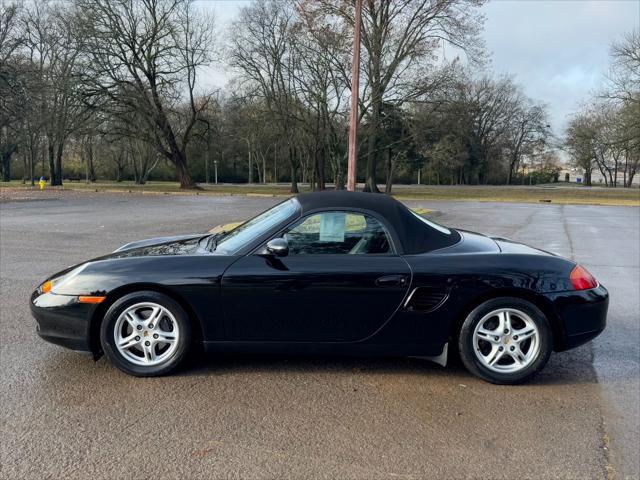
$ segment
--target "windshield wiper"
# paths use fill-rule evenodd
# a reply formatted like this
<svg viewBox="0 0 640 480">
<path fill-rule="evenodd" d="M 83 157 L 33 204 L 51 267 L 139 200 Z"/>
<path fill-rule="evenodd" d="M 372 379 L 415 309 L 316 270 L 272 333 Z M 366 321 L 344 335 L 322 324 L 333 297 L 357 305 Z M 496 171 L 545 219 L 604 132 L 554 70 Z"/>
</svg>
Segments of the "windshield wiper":
<svg viewBox="0 0 640 480">
<path fill-rule="evenodd" d="M 211 251 L 215 251 L 221 239 L 228 232 L 224 231 L 215 234 L 211 234 L 208 239 L 207 241 L 206 248 L 207 249 Z"/>
</svg>

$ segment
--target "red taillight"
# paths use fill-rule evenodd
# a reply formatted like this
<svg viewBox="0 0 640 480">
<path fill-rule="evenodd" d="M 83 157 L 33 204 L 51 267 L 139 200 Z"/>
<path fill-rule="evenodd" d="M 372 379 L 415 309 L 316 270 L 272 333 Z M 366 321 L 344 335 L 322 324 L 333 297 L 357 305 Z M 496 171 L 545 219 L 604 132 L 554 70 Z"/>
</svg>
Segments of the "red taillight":
<svg viewBox="0 0 640 480">
<path fill-rule="evenodd" d="M 596 280 L 590 272 L 580 265 L 576 265 L 571 272 L 570 277 L 571 282 L 573 286 L 577 290 L 585 290 L 595 288 L 598 284 Z"/>
</svg>

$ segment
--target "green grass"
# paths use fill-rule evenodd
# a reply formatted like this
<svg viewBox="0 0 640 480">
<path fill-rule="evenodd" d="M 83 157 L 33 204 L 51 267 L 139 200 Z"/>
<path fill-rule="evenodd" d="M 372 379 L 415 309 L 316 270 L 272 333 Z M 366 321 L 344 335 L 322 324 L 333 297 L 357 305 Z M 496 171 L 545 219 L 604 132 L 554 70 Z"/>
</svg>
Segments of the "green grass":
<svg viewBox="0 0 640 480">
<path fill-rule="evenodd" d="M 65 182 L 62 187 L 52 187 L 47 184 L 45 190 L 65 190 L 121 192 L 132 193 L 167 193 L 191 195 L 246 195 L 259 194 L 270 195 L 290 195 L 290 186 L 285 184 L 271 185 L 247 185 L 237 184 L 202 185 L 196 190 L 181 190 L 178 182 L 148 182 L 144 185 L 138 185 L 131 181 L 115 182 L 101 182 L 101 181 L 87 184 L 86 182 Z M 10 182 L 0 182 L 0 188 L 12 188 L 39 189 L 28 184 L 24 184 L 20 181 L 14 180 Z M 300 191 L 308 191 L 308 188 L 301 187 Z"/>
<path fill-rule="evenodd" d="M 547 186 L 472 186 L 410 187 L 395 190 L 396 197 L 403 200 L 465 200 L 469 201 L 538 203 L 583 204 L 640 206 L 640 190 L 635 188 L 569 187 L 565 187 L 561 185 L 551 187 Z"/>
<path fill-rule="evenodd" d="M 628 189 L 618 188 L 588 187 L 571 185 L 557 184 L 534 186 L 437 186 L 399 185 L 394 187 L 393 195 L 402 200 L 435 200 L 503 202 L 544 202 L 566 204 L 591 204 L 640 206 L 640 191 L 637 187 Z M 180 190 L 178 182 L 149 182 L 145 185 L 137 185 L 132 182 L 98 182 L 91 184 L 80 182 L 66 182 L 63 187 L 51 187 L 47 185 L 46 190 L 70 190 L 100 192 L 114 192 L 156 194 L 207 195 L 253 195 L 290 196 L 290 188 L 289 184 L 249 185 L 234 185 L 230 184 L 210 185 L 202 185 L 200 190 Z M 23 185 L 21 181 L 0 182 L 0 189 L 32 189 L 31 185 Z M 307 186 L 300 186 L 300 192 L 308 191 Z"/>
</svg>

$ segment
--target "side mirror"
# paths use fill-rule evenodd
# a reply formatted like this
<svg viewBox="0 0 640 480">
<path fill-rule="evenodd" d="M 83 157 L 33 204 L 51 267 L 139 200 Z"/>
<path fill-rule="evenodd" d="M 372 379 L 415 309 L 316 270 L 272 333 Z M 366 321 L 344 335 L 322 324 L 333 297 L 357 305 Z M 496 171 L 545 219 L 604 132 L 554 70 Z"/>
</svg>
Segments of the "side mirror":
<svg viewBox="0 0 640 480">
<path fill-rule="evenodd" d="M 287 241 L 283 238 L 274 238 L 267 243 L 266 248 L 268 253 L 277 257 L 283 257 L 289 255 L 289 246 Z"/>
</svg>

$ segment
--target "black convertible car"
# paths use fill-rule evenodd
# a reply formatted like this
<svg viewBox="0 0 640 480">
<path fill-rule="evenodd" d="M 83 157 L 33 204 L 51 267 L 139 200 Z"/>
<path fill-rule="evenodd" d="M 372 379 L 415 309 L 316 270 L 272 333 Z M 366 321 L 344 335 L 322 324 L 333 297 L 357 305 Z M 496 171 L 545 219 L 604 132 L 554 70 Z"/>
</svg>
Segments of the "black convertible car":
<svg viewBox="0 0 640 480">
<path fill-rule="evenodd" d="M 580 264 L 513 241 L 444 227 L 421 217 L 396 200 L 384 195 L 338 191 L 304 194 L 288 199 L 226 233 L 157 238 L 127 244 L 110 254 L 64 270 L 48 279 L 32 294 L 31 307 L 41 338 L 73 349 L 92 352 L 97 359 L 102 352 L 121 370 L 137 376 L 156 376 L 174 371 L 192 348 L 201 344 L 206 351 L 298 352 L 415 356 L 426 357 L 445 365 L 449 348 L 456 350 L 469 371 L 490 382 L 509 384 L 523 381 L 542 369 L 552 352 L 573 348 L 597 336 L 605 327 L 609 293 Z"/>
</svg>

